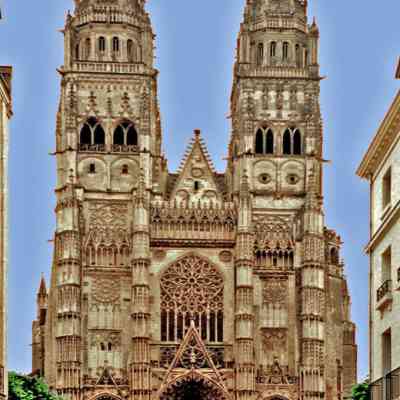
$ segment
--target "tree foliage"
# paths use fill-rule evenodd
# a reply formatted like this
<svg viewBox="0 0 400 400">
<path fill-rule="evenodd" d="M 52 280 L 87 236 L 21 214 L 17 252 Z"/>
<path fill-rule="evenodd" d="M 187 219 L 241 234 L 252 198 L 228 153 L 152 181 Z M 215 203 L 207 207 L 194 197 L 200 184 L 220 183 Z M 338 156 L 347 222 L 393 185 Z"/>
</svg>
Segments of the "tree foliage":
<svg viewBox="0 0 400 400">
<path fill-rule="evenodd" d="M 356 385 L 352 388 L 352 397 L 351 395 L 352 400 L 370 400 L 371 396 L 370 395 L 370 384 L 368 379 L 363 382 Z"/>
<path fill-rule="evenodd" d="M 27 376 L 18 374 L 14 372 L 9 372 L 9 400 L 62 400 L 61 398 L 51 393 L 48 387 L 41 378 Z"/>
</svg>

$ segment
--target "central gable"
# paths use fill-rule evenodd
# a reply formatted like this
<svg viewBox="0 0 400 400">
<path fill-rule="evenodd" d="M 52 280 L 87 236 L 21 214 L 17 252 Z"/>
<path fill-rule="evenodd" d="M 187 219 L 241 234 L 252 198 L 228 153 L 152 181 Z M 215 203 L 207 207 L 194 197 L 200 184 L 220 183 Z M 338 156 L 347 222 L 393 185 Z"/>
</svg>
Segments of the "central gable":
<svg viewBox="0 0 400 400">
<path fill-rule="evenodd" d="M 199 130 L 196 130 L 189 146 L 185 154 L 178 172 L 178 176 L 171 194 L 171 199 L 186 203 L 198 203 L 206 205 L 216 204 L 221 202 L 221 194 L 219 192 L 216 180 L 216 174 L 207 150 L 204 143 L 201 138 Z"/>
</svg>

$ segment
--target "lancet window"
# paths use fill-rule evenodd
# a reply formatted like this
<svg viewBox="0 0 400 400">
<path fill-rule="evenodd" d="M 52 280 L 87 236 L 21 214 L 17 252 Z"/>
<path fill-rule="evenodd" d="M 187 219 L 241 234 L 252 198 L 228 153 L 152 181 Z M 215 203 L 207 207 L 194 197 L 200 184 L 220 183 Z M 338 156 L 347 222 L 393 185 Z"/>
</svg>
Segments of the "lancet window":
<svg viewBox="0 0 400 400">
<path fill-rule="evenodd" d="M 133 62 L 137 61 L 135 51 L 136 53 L 136 51 L 133 40 L 129 39 L 127 42 L 127 57 L 129 62 Z"/>
<path fill-rule="evenodd" d="M 175 262 L 163 273 L 160 284 L 161 288 L 161 341 L 166 342 L 182 341 L 193 320 L 200 335 L 205 342 L 214 343 L 223 343 L 223 322 L 224 318 L 223 309 L 223 278 L 214 265 L 202 258 L 192 254 Z"/>
<path fill-rule="evenodd" d="M 135 151 L 138 144 L 138 135 L 134 125 L 131 121 L 126 120 L 120 123 L 116 128 L 114 132 L 113 143 L 113 151 Z"/>
<path fill-rule="evenodd" d="M 283 60 L 288 60 L 289 58 L 289 44 L 288 42 L 284 42 L 283 45 L 282 52 L 282 56 Z"/>
<path fill-rule="evenodd" d="M 282 149 L 284 155 L 301 155 L 303 152 L 302 135 L 299 129 L 295 128 L 290 129 L 286 129 L 283 136 Z"/>
<path fill-rule="evenodd" d="M 103 36 L 98 39 L 98 50 L 101 52 L 105 52 L 106 48 L 106 40 Z"/>
<path fill-rule="evenodd" d="M 256 134 L 255 150 L 256 154 L 274 154 L 274 134 L 272 130 L 270 129 L 262 128 L 264 129 L 259 128 Z"/>
<path fill-rule="evenodd" d="M 276 50 L 277 46 L 276 42 L 271 42 L 270 47 L 270 56 L 271 58 L 276 56 Z"/>
<path fill-rule="evenodd" d="M 100 123 L 96 118 L 90 117 L 84 124 L 81 129 L 80 136 L 80 151 L 104 151 L 105 147 L 105 132 Z"/>
<path fill-rule="evenodd" d="M 257 49 L 257 65 L 261 66 L 262 64 L 263 66 L 264 56 L 264 45 L 263 43 L 259 43 Z"/>
</svg>

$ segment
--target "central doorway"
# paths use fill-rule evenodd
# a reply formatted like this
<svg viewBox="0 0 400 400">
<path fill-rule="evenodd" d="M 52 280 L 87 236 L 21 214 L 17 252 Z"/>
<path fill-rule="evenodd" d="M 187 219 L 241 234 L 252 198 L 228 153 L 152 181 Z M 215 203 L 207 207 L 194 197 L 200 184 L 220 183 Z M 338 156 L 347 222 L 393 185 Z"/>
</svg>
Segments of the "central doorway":
<svg viewBox="0 0 400 400">
<path fill-rule="evenodd" d="M 160 397 L 160 400 L 227 400 L 223 392 L 220 388 L 209 381 L 204 379 L 191 377 L 191 378 L 179 381 L 173 384 L 166 389 Z"/>
</svg>

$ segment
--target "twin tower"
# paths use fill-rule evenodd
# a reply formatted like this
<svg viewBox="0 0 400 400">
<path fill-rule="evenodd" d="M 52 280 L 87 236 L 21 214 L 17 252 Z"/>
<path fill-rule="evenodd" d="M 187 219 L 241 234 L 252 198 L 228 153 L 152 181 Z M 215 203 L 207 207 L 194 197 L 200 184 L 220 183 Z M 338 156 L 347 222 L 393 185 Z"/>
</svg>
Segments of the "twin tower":
<svg viewBox="0 0 400 400">
<path fill-rule="evenodd" d="M 226 173 L 215 172 L 200 133 L 196 131 L 179 170 L 172 174 L 161 151 L 162 133 L 157 91 L 158 72 L 154 67 L 154 36 L 144 0 L 75 0 L 74 14 L 67 17 L 65 29 L 65 60 L 61 72 L 61 92 L 56 131 L 57 185 L 56 227 L 50 289 L 42 279 L 38 296 L 38 315 L 33 324 L 33 370 L 67 400 L 337 400 L 345 399 L 356 380 L 355 326 L 350 319 L 350 300 L 340 255 L 341 238 L 324 224 L 322 189 L 323 130 L 319 103 L 320 80 L 318 60 L 319 31 L 316 23 L 307 23 L 307 0 L 247 0 L 239 35 L 231 99 L 232 130 Z"/>
</svg>

